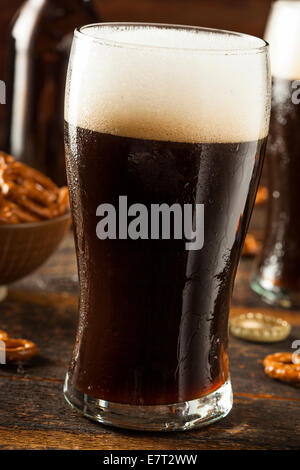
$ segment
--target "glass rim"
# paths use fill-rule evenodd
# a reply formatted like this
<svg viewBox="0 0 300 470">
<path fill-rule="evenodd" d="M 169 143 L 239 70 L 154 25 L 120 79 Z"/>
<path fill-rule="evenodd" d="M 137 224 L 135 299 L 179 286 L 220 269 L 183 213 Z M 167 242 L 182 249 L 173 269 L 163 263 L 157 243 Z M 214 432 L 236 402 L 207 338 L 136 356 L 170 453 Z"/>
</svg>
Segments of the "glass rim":
<svg viewBox="0 0 300 470">
<path fill-rule="evenodd" d="M 269 48 L 269 43 L 263 39 L 249 34 L 220 29 L 185 25 L 161 23 L 133 22 L 104 22 L 100 23 L 92 23 L 76 28 L 74 34 L 75 38 L 84 38 L 90 41 L 98 43 L 101 45 L 115 47 L 132 48 L 144 50 L 164 50 L 188 52 L 194 52 L 214 54 L 249 54 L 265 52 Z M 196 47 L 196 48 L 168 46 L 149 44 L 142 44 L 104 38 L 86 33 L 85 30 L 97 27 L 127 27 L 125 26 L 136 28 L 147 27 L 183 30 L 190 31 L 207 32 L 230 35 L 236 37 L 254 39 L 261 45 L 256 46 L 256 45 L 243 48 L 224 48 L 220 47 L 208 49 Z"/>
</svg>

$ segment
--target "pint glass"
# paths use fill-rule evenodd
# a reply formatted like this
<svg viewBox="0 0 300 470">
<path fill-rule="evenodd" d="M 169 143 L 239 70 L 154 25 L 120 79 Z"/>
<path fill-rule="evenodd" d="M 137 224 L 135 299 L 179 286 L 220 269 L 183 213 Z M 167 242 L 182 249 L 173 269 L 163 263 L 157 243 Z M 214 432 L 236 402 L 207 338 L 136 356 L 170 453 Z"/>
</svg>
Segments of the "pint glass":
<svg viewBox="0 0 300 470">
<path fill-rule="evenodd" d="M 271 68 L 273 79 L 273 89 L 270 134 L 267 150 L 267 161 L 269 196 L 267 221 L 263 248 L 252 284 L 253 289 L 259 294 L 270 304 L 286 307 L 300 306 L 300 161 L 300 58 L 299 54 L 300 42 L 300 1 L 276 1 L 273 6 L 266 31 L 266 37 L 270 44 L 271 62 Z"/>
<path fill-rule="evenodd" d="M 182 26 L 122 23 L 84 26 L 75 33 L 66 87 L 65 135 L 67 167 L 79 274 L 80 295 L 78 333 L 64 389 L 66 400 L 84 415 L 105 424 L 141 430 L 185 430 L 212 422 L 225 416 L 231 410 L 232 398 L 228 359 L 228 317 L 235 274 L 254 202 L 262 166 L 269 121 L 270 85 L 267 44 L 260 39 L 235 33 Z"/>
</svg>

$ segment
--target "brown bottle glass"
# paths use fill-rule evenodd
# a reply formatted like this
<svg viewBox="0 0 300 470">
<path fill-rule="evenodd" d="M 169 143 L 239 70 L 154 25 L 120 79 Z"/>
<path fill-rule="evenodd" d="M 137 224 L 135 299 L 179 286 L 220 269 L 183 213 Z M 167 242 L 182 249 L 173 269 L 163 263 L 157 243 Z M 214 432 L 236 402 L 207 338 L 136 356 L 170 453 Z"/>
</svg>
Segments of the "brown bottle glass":
<svg viewBox="0 0 300 470">
<path fill-rule="evenodd" d="M 59 185 L 65 184 L 66 178 L 65 173 L 63 131 L 63 114 L 65 79 L 72 38 L 74 29 L 78 26 L 96 21 L 97 16 L 90 0 L 27 0 L 16 14 L 9 32 L 9 58 L 7 82 L 6 126 L 5 149 L 18 159 L 38 169 L 48 175 Z"/>
<path fill-rule="evenodd" d="M 279 1 L 273 3 L 266 30 L 265 36 L 270 45 L 273 84 L 270 132 L 266 154 L 267 158 L 268 182 L 269 195 L 267 219 L 263 249 L 258 261 L 257 269 L 251 283 L 252 287 L 267 303 L 287 308 L 298 307 L 300 303 L 300 224 L 299 220 L 300 206 L 300 135 L 299 131 L 300 121 L 300 83 L 299 38 L 300 16 L 300 1 L 288 2 Z"/>
</svg>

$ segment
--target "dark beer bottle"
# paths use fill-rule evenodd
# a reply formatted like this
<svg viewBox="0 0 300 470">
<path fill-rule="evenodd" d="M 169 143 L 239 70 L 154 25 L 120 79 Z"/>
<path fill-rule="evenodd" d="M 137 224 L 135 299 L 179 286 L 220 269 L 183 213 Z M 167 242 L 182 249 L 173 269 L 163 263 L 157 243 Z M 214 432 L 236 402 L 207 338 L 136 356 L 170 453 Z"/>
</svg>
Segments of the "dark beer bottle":
<svg viewBox="0 0 300 470">
<path fill-rule="evenodd" d="M 98 21 L 97 15 L 91 0 L 27 0 L 17 13 L 10 28 L 9 49 L 9 62 L 7 82 L 7 109 L 5 146 L 7 151 L 14 155 L 18 159 L 38 169 L 48 175 L 59 185 L 65 184 L 65 174 L 63 132 L 63 121 L 64 93 L 66 72 L 74 28 L 79 26 Z"/>
</svg>

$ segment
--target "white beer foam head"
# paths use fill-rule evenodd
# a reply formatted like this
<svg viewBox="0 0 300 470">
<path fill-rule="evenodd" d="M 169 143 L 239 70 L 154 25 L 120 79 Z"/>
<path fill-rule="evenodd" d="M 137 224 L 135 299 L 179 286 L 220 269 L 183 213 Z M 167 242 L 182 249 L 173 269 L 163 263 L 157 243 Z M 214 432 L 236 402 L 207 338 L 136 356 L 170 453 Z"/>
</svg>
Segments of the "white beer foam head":
<svg viewBox="0 0 300 470">
<path fill-rule="evenodd" d="M 66 108 L 66 120 L 71 124 L 95 131 L 127 137 L 182 142 L 242 142 L 265 137 L 268 133 L 270 97 L 268 59 L 263 41 L 253 37 L 191 29 L 158 28 L 154 26 L 101 25 L 92 27 L 85 27 L 77 36 L 73 48 L 67 83 Z"/>
<path fill-rule="evenodd" d="M 284 78 L 291 80 L 300 79 L 300 1 L 296 0 L 280 0 L 273 4 L 265 34 L 265 39 L 270 43 L 271 68 L 272 74 L 277 77 Z"/>
</svg>

